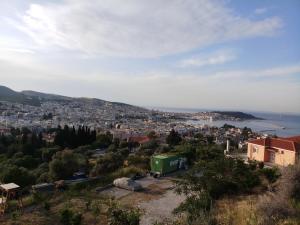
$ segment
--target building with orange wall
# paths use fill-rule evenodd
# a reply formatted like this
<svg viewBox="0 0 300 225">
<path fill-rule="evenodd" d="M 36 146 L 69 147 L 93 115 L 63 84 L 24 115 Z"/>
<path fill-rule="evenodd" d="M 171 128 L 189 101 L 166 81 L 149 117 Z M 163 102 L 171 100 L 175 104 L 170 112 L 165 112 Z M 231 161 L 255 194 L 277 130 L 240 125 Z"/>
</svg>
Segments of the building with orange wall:
<svg viewBox="0 0 300 225">
<path fill-rule="evenodd" d="M 299 162 L 300 158 L 300 136 L 292 136 L 294 137 L 282 138 L 272 138 L 268 137 L 263 139 L 254 139 L 248 141 L 248 147 L 247 156 L 249 160 L 254 160 L 281 166 L 293 165 Z"/>
</svg>

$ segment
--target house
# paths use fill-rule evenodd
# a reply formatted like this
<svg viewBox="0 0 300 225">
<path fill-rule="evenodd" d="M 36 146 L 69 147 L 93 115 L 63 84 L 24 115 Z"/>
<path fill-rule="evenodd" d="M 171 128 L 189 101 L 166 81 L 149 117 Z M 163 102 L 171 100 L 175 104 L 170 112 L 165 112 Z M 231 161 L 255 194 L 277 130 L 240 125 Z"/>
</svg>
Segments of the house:
<svg viewBox="0 0 300 225">
<path fill-rule="evenodd" d="M 292 136 L 294 137 L 282 138 L 274 138 L 268 137 L 261 139 L 253 139 L 248 141 L 248 146 L 247 155 L 249 160 L 254 160 L 281 166 L 293 165 L 299 161 L 300 157 L 299 158 L 300 152 L 300 136 Z"/>
<path fill-rule="evenodd" d="M 135 137 L 130 137 L 126 140 L 129 142 L 135 142 L 140 144 L 141 145 L 150 141 L 151 139 L 147 136 L 133 136 Z"/>
</svg>

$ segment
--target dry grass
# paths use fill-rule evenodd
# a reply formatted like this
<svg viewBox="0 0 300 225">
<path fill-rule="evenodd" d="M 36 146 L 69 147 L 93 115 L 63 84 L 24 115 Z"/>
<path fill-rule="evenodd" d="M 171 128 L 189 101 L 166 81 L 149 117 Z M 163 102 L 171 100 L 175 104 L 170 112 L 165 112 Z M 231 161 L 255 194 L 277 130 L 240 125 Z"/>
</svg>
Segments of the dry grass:
<svg viewBox="0 0 300 225">
<path fill-rule="evenodd" d="M 3 225 L 53 225 L 60 224 L 60 213 L 62 209 L 68 208 L 74 212 L 81 213 L 83 218 L 82 225 L 107 225 L 107 220 L 105 212 L 101 212 L 96 215 L 91 208 L 87 211 L 86 205 L 87 201 L 93 201 L 97 200 L 106 203 L 106 201 L 103 197 L 91 192 L 89 193 L 85 193 L 83 192 L 77 196 L 69 195 L 64 193 L 53 196 L 49 202 L 50 206 L 50 210 L 48 211 L 43 208 L 42 204 L 33 206 L 25 209 L 22 213 L 13 212 L 4 216 L 6 217 L 0 218 L 0 224 Z"/>
<path fill-rule="evenodd" d="M 253 225 L 258 224 L 258 218 L 256 215 L 256 202 L 258 197 L 256 195 L 252 195 L 250 196 L 244 196 L 228 198 L 225 198 L 217 202 L 216 205 L 214 213 L 218 222 L 218 224 L 223 225 Z"/>
</svg>

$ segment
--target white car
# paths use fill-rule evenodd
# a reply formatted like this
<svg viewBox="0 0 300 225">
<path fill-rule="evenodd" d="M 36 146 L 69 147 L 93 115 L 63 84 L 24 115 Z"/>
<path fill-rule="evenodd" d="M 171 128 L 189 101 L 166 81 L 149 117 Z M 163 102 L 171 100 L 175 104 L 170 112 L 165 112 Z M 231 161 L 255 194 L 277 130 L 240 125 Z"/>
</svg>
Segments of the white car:
<svg viewBox="0 0 300 225">
<path fill-rule="evenodd" d="M 119 178 L 114 180 L 113 182 L 114 186 L 125 189 L 133 191 L 137 191 L 142 189 L 142 188 L 141 184 L 129 178 L 125 177 L 121 178 Z"/>
</svg>

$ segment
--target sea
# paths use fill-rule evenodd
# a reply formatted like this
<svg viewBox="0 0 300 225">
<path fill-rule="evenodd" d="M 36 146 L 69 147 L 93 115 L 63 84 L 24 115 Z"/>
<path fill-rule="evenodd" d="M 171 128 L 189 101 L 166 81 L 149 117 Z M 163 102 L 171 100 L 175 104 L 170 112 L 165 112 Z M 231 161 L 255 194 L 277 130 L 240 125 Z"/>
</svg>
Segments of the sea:
<svg viewBox="0 0 300 225">
<path fill-rule="evenodd" d="M 262 118 L 264 120 L 253 120 L 237 121 L 219 120 L 215 121 L 203 120 L 191 120 L 186 122 L 194 125 L 205 125 L 221 127 L 226 123 L 241 128 L 246 127 L 250 128 L 254 131 L 264 134 L 269 134 L 276 135 L 280 137 L 284 137 L 295 136 L 300 135 L 300 115 L 292 114 L 277 113 L 255 112 L 251 112 L 243 111 L 243 112 L 251 114 L 258 118 Z M 206 111 L 212 111 L 214 110 L 202 109 L 196 109 L 162 108 L 156 107 L 152 108 L 162 111 L 171 112 L 187 112 L 192 113 Z"/>
</svg>

